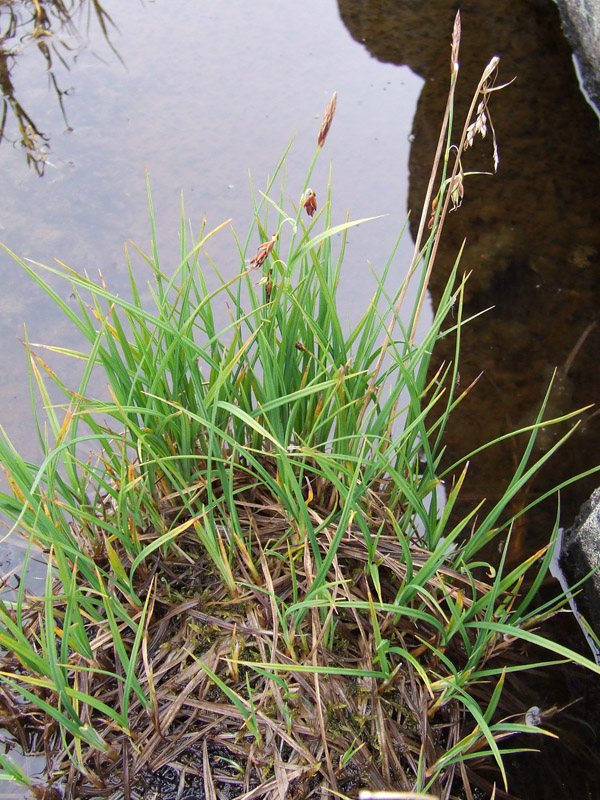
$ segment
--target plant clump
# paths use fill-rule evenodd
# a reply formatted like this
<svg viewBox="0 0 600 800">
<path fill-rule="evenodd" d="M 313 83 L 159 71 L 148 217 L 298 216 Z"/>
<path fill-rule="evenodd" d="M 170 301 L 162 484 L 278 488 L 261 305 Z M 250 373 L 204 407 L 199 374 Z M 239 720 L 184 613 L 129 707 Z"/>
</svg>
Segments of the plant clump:
<svg viewBox="0 0 600 800">
<path fill-rule="evenodd" d="M 442 474 L 439 467 L 446 419 L 468 390 L 456 390 L 464 284 L 455 263 L 430 330 L 419 343 L 415 331 L 444 220 L 467 176 L 460 161 L 473 121 L 483 119 L 498 63 L 493 60 L 479 83 L 458 148 L 452 144 L 452 115 L 460 33 L 458 16 L 453 38 L 450 94 L 413 261 L 403 283 L 389 291 L 393 252 L 360 321 L 346 333 L 336 300 L 349 228 L 365 220 L 334 224 L 330 185 L 319 208 L 309 184 L 335 111 L 335 95 L 326 113 L 305 185 L 294 189 L 295 202 L 273 199 L 285 154 L 264 192 L 254 196 L 255 224 L 239 248 L 240 272 L 221 276 L 208 255 L 211 239 L 226 226 L 193 237 L 182 220 L 180 261 L 170 278 L 160 265 L 152 215 L 152 253 L 142 257 L 152 277 L 153 311 L 144 304 L 131 267 L 130 300 L 72 269 L 19 263 L 90 343 L 88 352 L 49 348 L 80 360 L 84 369 L 78 389 L 70 390 L 40 356 L 40 347 L 27 343 L 31 376 L 45 407 L 47 430 L 38 422 L 43 459 L 39 466 L 22 460 L 6 437 L 0 441 L 0 458 L 12 492 L 0 495 L 0 508 L 30 543 L 22 574 L 40 550 L 48 559 L 43 590 L 6 580 L 0 600 L 2 725 L 24 749 L 45 753 L 47 786 L 36 786 L 4 755 L 4 775 L 67 798 L 225 797 L 298 800 L 319 795 L 354 797 L 363 789 L 429 793 L 442 799 L 507 785 L 503 755 L 516 749 L 504 741 L 519 733 L 544 733 L 544 709 L 536 713 L 503 689 L 514 673 L 548 664 L 527 662 L 519 643 L 528 642 L 551 651 L 552 663 L 569 658 L 597 672 L 598 667 L 535 631 L 565 600 L 537 605 L 536 594 L 548 570 L 554 542 L 517 566 L 488 565 L 481 551 L 515 521 L 504 516 L 514 496 L 551 453 L 532 459 L 537 431 L 548 424 L 542 407 L 537 421 L 524 430 L 529 442 L 501 500 L 484 517 L 477 506 L 453 528 L 448 521 L 468 467 L 468 457 Z M 439 337 L 456 334 L 456 360 L 431 380 L 428 361 Z M 402 307 L 408 281 L 419 269 L 421 276 L 417 302 L 406 320 Z M 69 282 L 77 311 L 42 277 L 44 270 Z M 90 385 L 97 370 L 107 379 L 109 399 L 94 396 Z M 219 328 L 216 309 L 226 303 L 231 320 Z M 48 381 L 66 397 L 63 406 L 51 402 Z M 205 276 L 212 267 L 220 282 L 210 291 Z"/>
</svg>

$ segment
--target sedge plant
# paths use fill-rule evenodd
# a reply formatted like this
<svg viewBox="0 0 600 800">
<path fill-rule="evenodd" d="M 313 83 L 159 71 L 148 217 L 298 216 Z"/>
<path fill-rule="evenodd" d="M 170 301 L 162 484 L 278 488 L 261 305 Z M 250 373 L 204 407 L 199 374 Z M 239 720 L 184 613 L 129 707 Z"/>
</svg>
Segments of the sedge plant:
<svg viewBox="0 0 600 800">
<path fill-rule="evenodd" d="M 545 549 L 508 568 L 505 549 L 493 567 L 482 556 L 485 547 L 514 523 L 508 510 L 513 497 L 561 443 L 535 461 L 533 447 L 539 427 L 548 425 L 543 404 L 536 422 L 519 432 L 529 441 L 501 500 L 484 514 L 477 503 L 459 523 L 449 522 L 472 455 L 440 474 L 446 420 L 468 390 L 456 390 L 464 282 L 457 259 L 428 332 L 417 342 L 416 328 L 445 217 L 465 192 L 461 156 L 483 130 L 498 59 L 487 67 L 456 146 L 453 120 L 460 28 L 458 16 L 452 43 L 451 88 L 414 256 L 405 281 L 397 282 L 393 250 L 361 319 L 348 330 L 337 302 L 349 229 L 365 220 L 336 222 L 330 181 L 319 209 L 310 182 L 335 112 L 335 95 L 328 107 L 305 183 L 291 190 L 283 184 L 285 153 L 262 193 L 253 190 L 254 224 L 244 240 L 236 238 L 240 270 L 222 274 L 209 257 L 211 240 L 228 232 L 228 224 L 192 236 L 182 212 L 180 261 L 170 270 L 159 259 L 151 201 L 152 252 L 142 255 L 154 306 L 148 307 L 129 261 L 130 298 L 118 296 L 99 280 L 69 268 L 16 261 L 88 342 L 88 349 L 45 347 L 82 363 L 80 384 L 72 390 L 46 362 L 43 347 L 26 342 L 33 396 L 40 394 L 44 411 L 35 415 L 42 457 L 38 465 L 23 459 L 3 433 L 0 460 L 11 490 L 0 495 L 0 509 L 29 544 L 18 586 L 6 579 L 0 602 L 0 679 L 5 728 L 23 747 L 45 750 L 48 782 L 60 784 L 66 797 L 138 796 L 166 765 L 179 764 L 181 783 L 197 779 L 208 797 L 227 784 L 230 797 L 301 797 L 318 790 L 349 797 L 370 788 L 455 796 L 485 762 L 495 764 L 500 785 L 508 784 L 503 760 L 516 733 L 550 734 L 503 692 L 513 673 L 567 661 L 600 673 L 591 661 L 552 641 L 539 626 L 565 604 L 564 596 L 539 606 L 536 594 L 549 568 L 559 517 Z M 427 368 L 438 339 L 456 335 L 456 360 L 433 377 Z M 46 556 L 47 578 L 41 591 L 26 582 L 29 561 L 40 552 Z M 516 644 L 523 641 L 539 646 L 548 659 L 528 664 Z M 411 277 L 420 281 L 415 307 L 407 314 L 403 303 Z M 57 277 L 68 282 L 76 308 L 50 285 Z M 99 372 L 110 391 L 100 398 L 91 390 Z M 6 776 L 18 780 L 20 772 L 4 758 Z M 218 277 L 217 289 L 209 288 L 208 271 Z M 222 307 L 230 310 L 227 325 L 219 322 Z"/>
</svg>

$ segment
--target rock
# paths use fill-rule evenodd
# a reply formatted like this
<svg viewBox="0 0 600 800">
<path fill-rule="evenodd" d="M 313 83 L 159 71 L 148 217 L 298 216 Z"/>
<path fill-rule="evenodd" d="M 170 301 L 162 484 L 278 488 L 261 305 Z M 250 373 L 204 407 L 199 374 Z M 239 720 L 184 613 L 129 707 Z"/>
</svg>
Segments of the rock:
<svg viewBox="0 0 600 800">
<path fill-rule="evenodd" d="M 582 88 L 592 106 L 600 117 L 600 5 L 597 0 L 556 0 L 565 34 L 574 52 Z"/>
<path fill-rule="evenodd" d="M 583 580 L 585 581 L 576 591 L 575 601 L 579 612 L 584 616 L 594 632 L 600 639 L 600 571 L 598 567 L 600 563 L 600 487 L 593 492 L 590 499 L 584 503 L 574 524 L 563 536 L 559 564 L 571 587 Z"/>
</svg>

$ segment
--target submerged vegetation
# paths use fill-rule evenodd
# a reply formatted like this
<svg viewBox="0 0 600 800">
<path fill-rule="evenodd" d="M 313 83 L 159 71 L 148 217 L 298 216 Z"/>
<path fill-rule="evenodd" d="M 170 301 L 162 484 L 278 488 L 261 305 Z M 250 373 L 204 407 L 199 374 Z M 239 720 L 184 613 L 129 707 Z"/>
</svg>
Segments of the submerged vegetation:
<svg viewBox="0 0 600 800">
<path fill-rule="evenodd" d="M 41 347 L 27 344 L 33 393 L 41 394 L 46 418 L 36 417 L 43 458 L 39 466 L 23 460 L 5 435 L 0 442 L 0 459 L 12 491 L 0 495 L 0 509 L 31 543 L 18 582 L 6 579 L 0 603 L 2 725 L 23 749 L 46 754 L 48 787 L 33 787 L 40 797 L 58 787 L 68 797 L 152 797 L 166 773 L 179 788 L 179 796 L 255 798 L 355 797 L 361 788 L 471 797 L 475 786 L 489 794 L 507 782 L 503 760 L 515 734 L 544 734 L 545 713 L 503 690 L 515 673 L 570 660 L 599 673 L 599 667 L 548 638 L 539 627 L 565 603 L 562 596 L 540 606 L 537 592 L 548 571 L 558 522 L 545 548 L 518 565 L 506 566 L 507 544 L 493 566 L 483 555 L 498 536 L 510 540 L 510 501 L 561 443 L 540 458 L 533 449 L 539 429 L 550 424 L 541 407 L 537 421 L 520 432 L 528 443 L 500 502 L 483 514 L 478 504 L 454 527 L 448 523 L 472 454 L 442 473 L 439 467 L 447 418 L 469 389 L 457 385 L 464 280 L 456 261 L 428 334 L 416 342 L 415 333 L 444 221 L 464 196 L 463 152 L 491 130 L 495 165 L 498 156 L 488 111 L 498 63 L 494 58 L 482 76 L 458 142 L 453 139 L 453 98 L 458 75 L 459 17 L 452 41 L 450 92 L 413 261 L 398 287 L 392 253 L 362 318 L 347 332 L 335 298 L 342 277 L 347 233 L 356 222 L 335 222 L 331 191 L 309 188 L 335 110 L 335 95 L 327 111 L 304 186 L 283 188 L 285 154 L 263 192 L 253 193 L 255 221 L 245 240 L 236 240 L 241 268 L 236 275 L 222 274 L 207 254 L 211 242 L 228 224 L 192 236 L 182 213 L 180 262 L 171 276 L 160 264 L 152 214 L 152 250 L 143 257 L 152 277 L 153 311 L 144 305 L 131 269 L 131 299 L 65 266 L 43 267 L 16 260 L 89 342 L 89 351 L 49 347 L 84 364 L 80 385 L 70 390 L 40 355 Z M 438 339 L 456 336 L 456 359 L 432 379 L 428 374 L 429 359 Z M 34 592 L 26 579 L 29 563 L 41 551 L 48 557 L 44 591 Z M 420 282 L 415 307 L 406 314 L 403 303 L 412 276 Z M 1 756 L 5 776 L 31 783 L 8 757 Z M 53 288 L 57 276 L 67 281 L 78 310 Z M 110 388 L 108 397 L 94 397 L 91 388 L 99 371 Z M 547 662 L 525 657 L 522 642 L 549 653 Z M 222 329 L 216 319 L 225 305 L 231 318 Z M 220 286 L 209 290 L 207 270 L 215 271 Z"/>
</svg>

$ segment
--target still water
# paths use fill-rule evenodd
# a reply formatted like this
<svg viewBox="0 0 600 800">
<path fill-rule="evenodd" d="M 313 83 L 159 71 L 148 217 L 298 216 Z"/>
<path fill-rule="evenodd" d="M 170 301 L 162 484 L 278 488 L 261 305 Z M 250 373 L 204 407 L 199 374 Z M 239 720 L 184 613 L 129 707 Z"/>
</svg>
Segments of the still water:
<svg viewBox="0 0 600 800">
<path fill-rule="evenodd" d="M 415 107 L 423 82 L 410 68 L 381 63 L 353 41 L 333 1 L 308 4 L 263 0 L 258 3 L 181 0 L 165 2 L 103 2 L 105 37 L 96 13 L 97 3 L 81 0 L 72 3 L 71 23 L 41 43 L 48 44 L 52 66 L 35 41 L 11 40 L 14 56 L 7 59 L 15 99 L 46 138 L 46 164 L 37 161 L 41 177 L 25 163 L 29 152 L 20 145 L 15 113 L 9 111 L 0 156 L 0 239 L 17 255 L 47 264 L 57 259 L 78 270 L 101 271 L 107 284 L 121 292 L 128 292 L 123 243 L 130 239 L 147 251 L 150 239 L 145 180 L 148 171 L 156 215 L 162 268 L 168 273 L 178 261 L 181 192 L 185 202 L 185 214 L 197 231 L 205 214 L 211 228 L 230 218 L 238 235 L 244 237 L 253 215 L 248 174 L 260 190 L 292 137 L 296 137 L 287 165 L 287 196 L 295 200 L 315 148 L 321 117 L 333 91 L 338 91 L 338 108 L 313 188 L 323 198 L 331 158 L 337 219 L 342 222 L 349 208 L 352 217 L 388 216 L 351 232 L 341 300 L 351 318 L 361 314 L 374 283 L 370 272 L 380 270 L 406 217 L 410 137 Z M 22 325 L 31 341 L 76 346 L 72 331 L 5 253 L 0 253 L 0 337 L 3 357 L 0 367 L 0 422 L 18 447 L 33 458 L 38 453 L 32 431 Z M 240 269 L 232 237 L 227 231 L 211 243 L 211 254 L 222 273 L 234 275 Z M 412 247 L 408 233 L 397 257 L 399 277 L 404 271 Z M 141 260 L 133 262 L 142 285 L 147 276 Z M 33 3 L 20 5 L 23 21 L 32 15 Z M 68 285 L 57 282 L 55 287 L 68 299 Z M 73 367 L 52 361 L 64 373 Z"/>
<path fill-rule="evenodd" d="M 101 271 L 109 286 L 128 291 L 122 242 L 131 239 L 146 250 L 149 240 L 144 170 L 151 180 L 163 270 L 177 263 L 180 194 L 196 230 L 205 214 L 210 227 L 230 218 L 241 236 L 251 220 L 248 169 L 259 188 L 295 133 L 287 172 L 288 196 L 294 198 L 315 147 L 321 115 L 334 89 L 338 91 L 338 108 L 316 180 L 324 190 L 329 158 L 333 161 L 334 208 L 340 221 L 348 208 L 352 217 L 389 215 L 351 232 L 341 298 L 350 319 L 360 314 L 370 290 L 370 270 L 382 267 L 409 208 L 417 210 L 411 224 L 414 235 L 447 91 L 450 30 L 457 5 L 453 0 L 378 0 L 322 0 L 300 4 L 289 0 L 159 0 L 144 2 L 109 0 L 102 3 L 72 0 L 70 22 L 52 36 L 30 41 L 24 36 L 33 3 L 16 4 L 23 27 L 0 47 L 2 88 L 9 100 L 0 157 L 0 239 L 18 255 L 49 264 L 54 257 L 78 270 Z M 434 305 L 465 236 L 464 269 L 472 272 L 466 295 L 467 314 L 496 307 L 463 334 L 461 381 L 465 387 L 484 369 L 484 376 L 456 414 L 448 432 L 447 465 L 489 439 L 532 421 L 554 368 L 560 370 L 550 409 L 557 415 L 599 400 L 600 325 L 596 325 L 600 260 L 597 189 L 600 184 L 600 139 L 597 119 L 581 95 L 552 0 L 465 0 L 457 117 L 463 115 L 481 71 L 494 53 L 500 55 L 500 82 L 516 80 L 492 99 L 491 109 L 500 147 L 499 175 L 468 179 L 463 207 L 449 219 L 432 287 Z M 72 333 L 4 252 L 0 256 L 0 422 L 20 450 L 35 459 L 22 337 L 25 323 L 29 340 L 76 346 Z M 583 414 L 581 427 L 544 475 L 514 504 L 517 511 L 552 485 L 599 462 L 600 418 L 591 410 Z M 520 454 L 520 444 L 514 442 L 474 460 L 458 514 L 480 499 L 500 494 Z M 519 552 L 532 551 L 546 539 L 556 511 L 551 505 L 514 535 Z M 24 110 L 39 133 L 36 144 L 47 159 L 28 166 L 14 114 Z M 232 239 L 223 234 L 210 252 L 223 273 L 238 271 Z M 568 523 L 595 483 L 595 478 L 563 494 L 563 517 Z M 413 250 L 408 233 L 395 258 L 400 281 Z M 489 170 L 491 153 L 482 146 L 465 169 Z M 439 360 L 452 358 L 451 344 L 439 352 Z M 555 792 L 561 778 L 543 783 Z M 552 445 L 553 433 L 547 432 L 541 445 Z M 5 31 L 6 12 L 2 5 L 0 30 Z M 138 277 L 144 278 L 142 262 L 135 262 Z M 68 299 L 67 285 L 55 286 Z"/>
<path fill-rule="evenodd" d="M 409 68 L 380 62 L 352 39 L 333 0 L 302 4 L 272 0 L 249 3 L 238 0 L 158 0 L 154 2 L 103 0 L 101 19 L 92 0 L 72 0 L 69 24 L 52 26 L 53 36 L 31 40 L 33 3 L 15 4 L 21 27 L 0 45 L 0 76 L 7 101 L 6 124 L 0 150 L 0 241 L 21 257 L 51 265 L 55 258 L 76 269 L 102 273 L 109 286 L 128 292 L 123 243 L 130 239 L 147 251 L 150 239 L 145 180 L 147 169 L 152 189 L 162 267 L 167 272 L 178 263 L 181 192 L 185 201 L 185 213 L 197 231 L 205 214 L 209 227 L 231 218 L 237 233 L 243 238 L 253 215 L 248 172 L 260 189 L 294 135 L 286 176 L 287 196 L 295 200 L 316 146 L 321 117 L 334 89 L 338 92 L 338 109 L 312 188 L 324 197 L 330 158 L 334 162 L 333 181 L 337 219 L 342 222 L 348 209 L 354 218 L 388 214 L 385 218 L 350 232 L 342 296 L 349 318 L 359 316 L 373 285 L 371 270 L 380 270 L 406 217 L 410 137 L 415 108 L 424 81 Z M 45 296 L 28 282 L 4 251 L 0 255 L 0 423 L 20 450 L 35 461 L 38 451 L 30 412 L 23 325 L 30 341 L 77 346 L 73 333 L 49 304 Z M 232 237 L 226 232 L 211 243 L 211 255 L 224 275 L 240 270 Z M 3 573 L 20 560 L 14 544 L 0 546 Z M 20 144 L 19 115 L 23 125 L 39 131 L 31 152 Z M 397 256 L 399 275 L 411 257 L 412 246 L 408 232 Z M 0 36 L 8 29 L 8 11 L 0 4 Z M 53 360 L 63 374 L 75 376 L 72 366 Z M 55 281 L 54 286 L 68 301 L 69 286 Z M 142 283 L 146 274 L 139 259 L 133 265 Z M 43 765 L 29 759 L 24 766 L 32 773 Z M 46 3 L 49 18 L 54 24 L 53 5 Z"/>
</svg>

